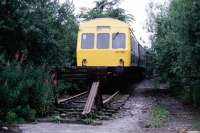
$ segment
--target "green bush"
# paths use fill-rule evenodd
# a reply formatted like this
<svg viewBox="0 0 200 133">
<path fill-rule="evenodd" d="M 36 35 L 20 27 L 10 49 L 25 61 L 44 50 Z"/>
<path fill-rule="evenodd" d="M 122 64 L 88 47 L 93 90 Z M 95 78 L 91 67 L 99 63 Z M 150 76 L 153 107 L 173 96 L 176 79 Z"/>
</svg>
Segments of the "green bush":
<svg viewBox="0 0 200 133">
<path fill-rule="evenodd" d="M 182 98 L 191 102 L 196 106 L 200 106 L 200 91 L 199 87 L 200 83 L 200 36 L 199 32 L 200 28 L 200 9 L 199 11 L 200 4 L 200 0 L 172 0 L 169 5 L 169 7 L 163 7 L 155 18 L 153 26 L 154 32 L 153 42 L 152 40 L 153 45 L 153 49 L 155 53 L 156 63 L 155 67 L 158 74 L 170 83 L 172 91 L 177 95 Z"/>
<path fill-rule="evenodd" d="M 75 63 L 75 50 L 78 27 L 78 23 L 74 11 L 74 6 L 72 2 L 67 0 L 67 1 L 61 4 L 56 0 L 34 0 L 30 1 L 24 0 L 10 0 L 8 3 L 7 0 L 1 0 L 0 3 L 0 120 L 9 121 L 16 119 L 16 121 L 32 120 L 38 116 L 42 116 L 46 115 L 54 104 L 54 95 L 58 95 L 64 92 L 69 92 L 69 87 L 67 87 L 68 83 L 66 83 L 62 86 L 60 85 L 55 89 L 51 84 L 47 68 L 42 64 L 46 64 L 47 67 L 58 66 L 64 66 L 68 63 L 74 65 Z"/>
<path fill-rule="evenodd" d="M 42 116 L 46 115 L 52 106 L 53 106 L 54 102 L 53 88 L 50 82 L 48 73 L 46 72 L 44 68 L 40 67 L 34 67 L 31 65 L 27 65 L 26 67 L 22 67 L 22 66 L 16 63 L 9 63 L 3 67 L 1 67 L 0 74 L 0 118 L 6 120 L 13 120 L 9 118 L 9 117 L 13 118 L 13 119 L 19 117 L 19 118 L 23 118 L 27 120 L 34 120 L 35 116 Z M 10 112 L 8 111 L 14 111 L 12 112 L 16 114 L 16 117 L 11 113 L 7 114 L 9 119 L 3 117 L 6 116 L 6 112 Z"/>
<path fill-rule="evenodd" d="M 15 112 L 13 112 L 9 111 L 6 115 L 6 120 L 9 124 L 13 124 L 16 123 L 17 119 L 17 116 Z"/>
</svg>

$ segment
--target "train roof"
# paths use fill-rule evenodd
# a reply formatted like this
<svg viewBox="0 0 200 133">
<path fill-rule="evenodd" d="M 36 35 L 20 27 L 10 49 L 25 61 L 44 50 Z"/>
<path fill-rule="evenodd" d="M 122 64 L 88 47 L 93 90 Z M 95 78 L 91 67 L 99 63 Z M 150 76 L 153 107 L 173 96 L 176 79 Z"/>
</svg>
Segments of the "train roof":
<svg viewBox="0 0 200 133">
<path fill-rule="evenodd" d="M 109 18 L 95 18 L 97 19 L 87 20 L 89 21 L 84 21 L 80 23 L 80 28 L 85 27 L 90 27 L 103 26 L 101 25 L 106 26 L 111 26 L 120 27 L 129 28 L 129 25 L 126 23 L 117 19 Z"/>
</svg>

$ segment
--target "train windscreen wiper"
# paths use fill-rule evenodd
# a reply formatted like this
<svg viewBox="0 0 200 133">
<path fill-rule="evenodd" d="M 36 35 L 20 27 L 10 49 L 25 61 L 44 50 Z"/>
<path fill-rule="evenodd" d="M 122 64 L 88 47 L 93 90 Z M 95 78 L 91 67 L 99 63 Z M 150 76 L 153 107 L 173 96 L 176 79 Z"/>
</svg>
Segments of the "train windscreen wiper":
<svg viewBox="0 0 200 133">
<path fill-rule="evenodd" d="M 117 32 L 113 38 L 114 41 L 115 39 L 119 34 L 119 32 Z"/>
</svg>

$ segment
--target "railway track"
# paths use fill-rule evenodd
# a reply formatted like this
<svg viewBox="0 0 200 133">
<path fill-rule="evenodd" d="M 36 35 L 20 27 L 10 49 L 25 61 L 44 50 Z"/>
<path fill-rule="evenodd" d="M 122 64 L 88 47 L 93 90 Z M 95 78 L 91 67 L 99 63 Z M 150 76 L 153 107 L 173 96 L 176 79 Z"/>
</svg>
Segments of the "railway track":
<svg viewBox="0 0 200 133">
<path fill-rule="evenodd" d="M 96 120 L 100 120 L 114 118 L 111 116 L 113 116 L 119 111 L 126 101 L 128 99 L 129 95 L 124 95 L 120 94 L 120 91 L 116 91 L 116 92 L 110 95 L 101 94 L 102 88 L 103 87 L 108 84 L 104 84 L 105 79 L 106 79 L 105 75 L 100 78 L 94 78 L 94 79 L 90 77 L 90 79 L 93 79 L 93 83 L 91 84 L 91 88 L 87 91 L 80 93 L 70 97 L 66 97 L 61 99 L 57 99 L 57 105 L 58 105 L 54 112 L 58 115 L 62 117 L 62 121 L 65 122 L 72 121 L 79 121 L 83 119 L 81 118 L 93 118 Z M 68 73 L 66 75 L 70 77 L 72 73 L 81 73 L 78 71 L 76 72 L 75 69 L 70 69 Z M 55 75 L 56 82 L 58 77 L 59 80 L 61 76 L 62 78 L 62 72 L 57 72 L 55 73 L 56 77 Z M 76 76 L 68 78 L 74 80 L 74 79 L 78 79 L 81 77 L 77 77 L 77 74 Z M 104 77 L 103 81 L 102 77 Z M 121 86 L 117 86 L 115 87 L 119 87 Z"/>
<path fill-rule="evenodd" d="M 103 106 L 101 109 L 97 109 L 94 105 L 92 108 L 92 111 L 87 115 L 83 115 L 85 110 L 85 107 L 87 107 L 87 104 L 89 92 L 86 91 L 68 98 L 61 99 L 57 100 L 59 101 L 59 108 L 56 108 L 56 109 L 63 118 L 67 120 L 77 121 L 81 121 L 85 119 L 83 118 L 90 118 L 96 120 L 94 121 L 102 120 L 106 120 L 111 119 L 113 118 L 115 114 L 117 114 L 126 101 L 128 99 L 129 95 L 123 95 L 118 91 L 117 90 L 114 94 L 110 95 L 103 94 L 102 96 L 103 102 Z"/>
</svg>

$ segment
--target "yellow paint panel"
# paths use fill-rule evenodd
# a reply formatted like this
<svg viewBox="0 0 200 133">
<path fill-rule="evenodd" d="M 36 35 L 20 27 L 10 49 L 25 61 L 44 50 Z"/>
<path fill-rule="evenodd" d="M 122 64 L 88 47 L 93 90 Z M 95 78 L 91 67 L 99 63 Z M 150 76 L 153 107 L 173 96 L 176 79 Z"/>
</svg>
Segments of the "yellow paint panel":
<svg viewBox="0 0 200 133">
<path fill-rule="evenodd" d="M 78 34 L 77 47 L 77 66 L 82 66 L 82 62 L 85 58 L 86 60 L 86 66 L 107 67 L 111 67 L 120 66 L 120 60 L 121 58 L 124 62 L 124 66 L 127 67 L 131 65 L 131 52 L 130 35 L 129 26 L 125 23 L 121 21 L 113 19 L 107 18 L 101 18 L 99 19 L 95 19 L 90 21 L 84 22 L 80 24 L 80 29 Z M 117 32 L 126 34 L 126 48 L 124 49 L 112 49 L 112 33 L 117 33 Z M 95 37 L 94 42 L 94 49 L 81 49 L 81 39 L 82 33 L 94 33 Z M 98 49 L 96 48 L 97 42 L 96 44 L 97 40 L 96 37 L 98 33 L 109 33 L 110 35 L 110 42 L 109 49 Z M 103 27 L 100 29 L 96 27 L 101 26 Z"/>
<path fill-rule="evenodd" d="M 106 51 L 92 50 L 94 51 L 89 50 L 87 51 L 78 51 L 79 55 L 78 53 L 77 60 L 78 66 L 82 66 L 82 62 L 85 58 L 87 61 L 86 66 L 96 66 L 107 67 L 120 66 L 120 59 L 123 59 L 124 61 L 124 66 L 130 66 L 130 57 L 131 57 L 129 52 L 127 51 L 120 52 L 112 51 Z"/>
</svg>

